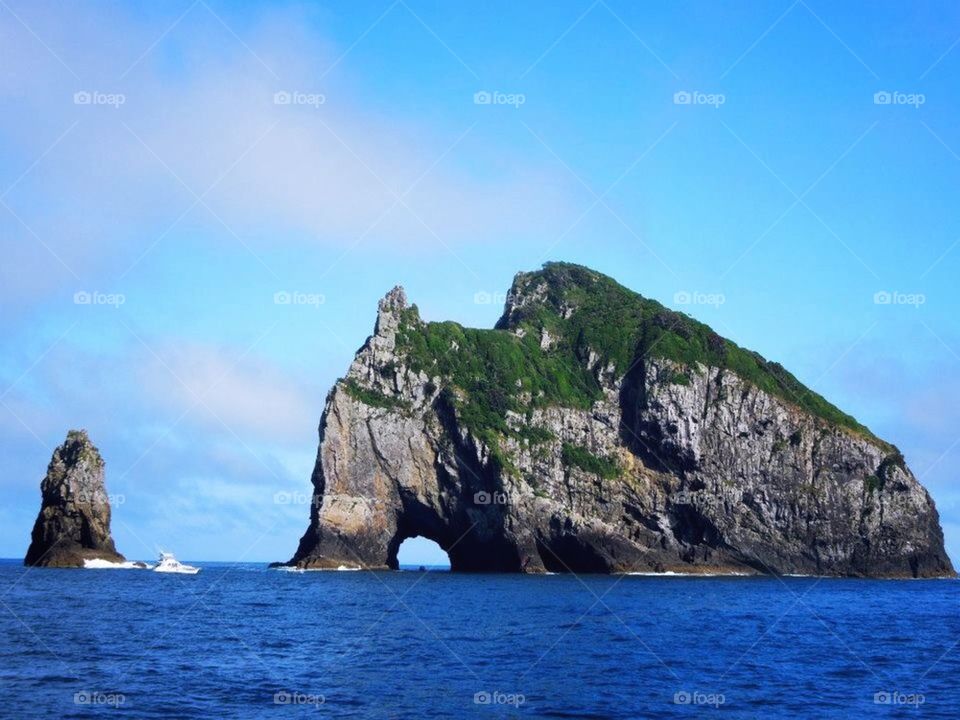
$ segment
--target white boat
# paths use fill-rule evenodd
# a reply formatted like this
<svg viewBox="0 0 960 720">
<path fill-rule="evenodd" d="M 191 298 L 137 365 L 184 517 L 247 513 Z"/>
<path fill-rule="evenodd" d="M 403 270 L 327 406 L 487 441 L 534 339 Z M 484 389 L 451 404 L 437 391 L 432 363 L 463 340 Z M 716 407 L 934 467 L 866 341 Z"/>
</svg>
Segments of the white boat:
<svg viewBox="0 0 960 720">
<path fill-rule="evenodd" d="M 199 572 L 200 568 L 183 564 L 178 561 L 172 553 L 165 552 L 160 552 L 159 562 L 153 569 L 154 572 L 168 573 L 187 574 L 193 575 Z"/>
</svg>

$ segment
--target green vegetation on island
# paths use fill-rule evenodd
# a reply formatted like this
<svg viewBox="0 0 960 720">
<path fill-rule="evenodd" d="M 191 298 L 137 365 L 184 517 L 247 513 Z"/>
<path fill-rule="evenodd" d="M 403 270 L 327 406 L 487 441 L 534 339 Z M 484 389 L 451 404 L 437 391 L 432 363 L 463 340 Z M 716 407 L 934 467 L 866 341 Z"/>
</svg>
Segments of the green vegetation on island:
<svg viewBox="0 0 960 720">
<path fill-rule="evenodd" d="M 573 263 L 548 263 L 539 271 L 518 276 L 512 312 L 502 318 L 495 329 L 470 329 L 453 322 L 423 322 L 415 305 L 403 311 L 397 337 L 398 347 L 413 369 L 444 378 L 459 391 L 451 398 L 464 425 L 495 449 L 498 437 L 519 435 L 507 425 L 507 411 L 529 416 L 534 408 L 552 405 L 587 408 L 602 396 L 600 385 L 586 362 L 592 355 L 602 367 L 611 366 L 616 374 L 625 375 L 647 357 L 668 359 L 688 368 L 711 366 L 733 373 L 767 393 L 829 423 L 877 443 L 892 453 L 896 449 L 879 440 L 865 427 L 807 387 L 781 366 L 718 335 L 707 325 L 627 289 L 608 277 Z M 586 460 L 576 449 L 563 448 L 569 461 L 607 478 L 616 468 Z M 670 382 L 689 385 L 690 373 L 675 371 Z M 368 392 L 355 387 L 347 389 L 354 394 Z M 371 404 L 384 406 L 384 399 L 375 398 Z M 541 344 L 544 331 L 549 334 L 549 342 Z"/>
</svg>

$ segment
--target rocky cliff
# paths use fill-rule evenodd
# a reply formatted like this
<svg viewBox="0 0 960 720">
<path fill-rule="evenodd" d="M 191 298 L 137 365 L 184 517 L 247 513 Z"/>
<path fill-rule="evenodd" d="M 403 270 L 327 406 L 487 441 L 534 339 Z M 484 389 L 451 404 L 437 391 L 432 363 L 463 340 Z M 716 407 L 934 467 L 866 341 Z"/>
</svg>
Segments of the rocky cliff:
<svg viewBox="0 0 960 720">
<path fill-rule="evenodd" d="M 303 567 L 396 568 L 399 543 L 417 534 L 432 539 L 448 552 L 453 570 L 527 572 L 730 572 L 900 577 L 953 575 L 933 501 L 909 470 L 899 451 L 800 383 L 782 367 L 719 336 L 708 327 L 627 290 L 609 278 L 579 266 L 551 262 L 540 271 L 517 275 L 495 330 L 466 329 L 454 323 L 425 323 L 398 287 L 380 302 L 375 332 L 359 350 L 347 374 L 330 391 L 320 424 L 320 445 L 312 480 L 315 490 L 310 525 L 290 563 Z"/>
<path fill-rule="evenodd" d="M 82 567 L 85 559 L 99 559 L 115 562 L 124 562 L 124 557 L 117 552 L 110 531 L 111 510 L 104 481 L 104 461 L 84 430 L 71 430 L 62 445 L 55 449 L 44 478 L 41 483 L 42 505 L 32 532 L 32 540 L 23 564 L 30 566 L 61 567 Z"/>
</svg>

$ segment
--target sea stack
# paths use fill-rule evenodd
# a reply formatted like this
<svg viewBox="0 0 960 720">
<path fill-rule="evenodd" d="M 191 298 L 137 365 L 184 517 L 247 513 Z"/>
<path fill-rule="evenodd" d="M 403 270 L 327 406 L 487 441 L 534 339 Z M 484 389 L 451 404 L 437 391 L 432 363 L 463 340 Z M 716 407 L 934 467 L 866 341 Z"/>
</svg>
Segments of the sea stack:
<svg viewBox="0 0 960 720">
<path fill-rule="evenodd" d="M 32 540 L 24 561 L 26 566 L 55 567 L 62 568 L 83 567 L 85 560 L 99 559 L 114 562 L 122 562 L 126 559 L 117 552 L 110 531 L 111 509 L 104 481 L 104 462 L 98 450 L 91 442 L 85 430 L 70 430 L 63 445 L 55 449 L 41 485 L 42 505 L 32 532 Z"/>
<path fill-rule="evenodd" d="M 785 574 L 880 577 L 953 577 L 934 501 L 912 473 L 899 450 L 803 384 L 785 368 L 718 335 L 711 328 L 582 266 L 551 262 L 539 271 L 517 274 L 496 329 L 468 329 L 451 322 L 425 322 L 398 287 L 381 300 L 375 331 L 328 396 L 321 422 L 310 525 L 289 565 L 310 568 L 397 568 L 397 550 L 404 539 L 419 535 L 433 540 L 448 552 L 453 571 L 644 573 L 651 572 Z"/>
</svg>

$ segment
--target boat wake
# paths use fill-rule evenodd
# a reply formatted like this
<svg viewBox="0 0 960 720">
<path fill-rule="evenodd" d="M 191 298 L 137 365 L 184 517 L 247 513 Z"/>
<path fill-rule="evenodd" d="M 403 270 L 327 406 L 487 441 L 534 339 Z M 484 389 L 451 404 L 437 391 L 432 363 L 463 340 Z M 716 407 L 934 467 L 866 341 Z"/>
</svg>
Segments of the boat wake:
<svg viewBox="0 0 960 720">
<path fill-rule="evenodd" d="M 151 565 L 138 561 L 115 562 L 97 558 L 84 560 L 84 569 L 152 569 Z"/>
</svg>

